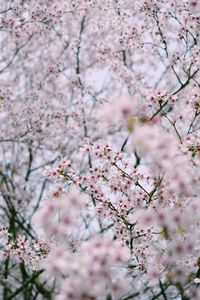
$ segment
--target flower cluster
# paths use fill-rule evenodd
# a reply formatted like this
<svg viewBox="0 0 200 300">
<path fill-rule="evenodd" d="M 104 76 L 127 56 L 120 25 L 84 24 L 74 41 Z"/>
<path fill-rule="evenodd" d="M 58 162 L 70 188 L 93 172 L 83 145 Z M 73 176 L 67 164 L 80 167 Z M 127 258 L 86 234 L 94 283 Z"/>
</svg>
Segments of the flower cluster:
<svg viewBox="0 0 200 300">
<path fill-rule="evenodd" d="M 64 249 L 57 248 L 53 250 L 49 258 L 49 266 L 50 272 L 57 273 L 62 273 L 62 276 L 67 278 L 62 283 L 60 294 L 55 298 L 60 300 L 69 299 L 96 299 L 99 297 L 113 295 L 117 297 L 127 293 L 127 291 L 124 287 L 125 282 L 129 290 L 128 283 L 126 277 L 126 271 L 124 267 L 129 257 L 127 249 L 118 242 L 114 241 L 109 237 L 105 238 L 95 237 L 83 243 L 80 250 L 78 252 L 72 253 L 68 252 Z M 117 282 L 121 279 L 126 281 L 122 284 Z"/>
<path fill-rule="evenodd" d="M 8 229 L 1 228 L 1 235 L 3 235 L 3 239 L 4 241 L 2 245 L 1 244 L 2 249 L 0 253 L 1 257 L 1 258 L 8 257 L 9 257 L 17 261 L 26 261 L 28 267 L 32 269 L 36 269 L 40 268 L 40 265 L 43 260 L 48 256 L 50 249 L 47 243 L 34 240 L 27 240 L 25 236 L 18 236 L 17 238 L 13 238 L 10 233 L 6 230 Z"/>
</svg>

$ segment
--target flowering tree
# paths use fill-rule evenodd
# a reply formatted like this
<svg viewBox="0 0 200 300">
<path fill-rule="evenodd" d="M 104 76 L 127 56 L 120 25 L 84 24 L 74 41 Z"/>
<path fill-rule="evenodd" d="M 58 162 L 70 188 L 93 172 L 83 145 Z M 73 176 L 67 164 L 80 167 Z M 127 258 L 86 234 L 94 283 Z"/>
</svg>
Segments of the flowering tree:
<svg viewBox="0 0 200 300">
<path fill-rule="evenodd" d="M 4 299 L 111 300 L 200 299 L 200 185 L 200 89 L 200 2 L 196 0 L 73 0 L 69 1 L 45 0 L 0 0 L 0 201 L 0 298 Z"/>
</svg>

